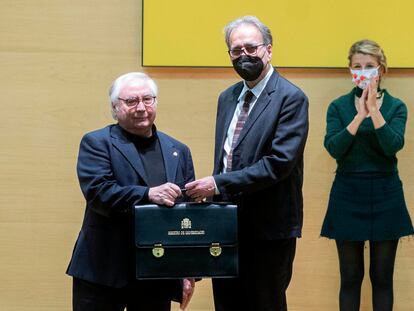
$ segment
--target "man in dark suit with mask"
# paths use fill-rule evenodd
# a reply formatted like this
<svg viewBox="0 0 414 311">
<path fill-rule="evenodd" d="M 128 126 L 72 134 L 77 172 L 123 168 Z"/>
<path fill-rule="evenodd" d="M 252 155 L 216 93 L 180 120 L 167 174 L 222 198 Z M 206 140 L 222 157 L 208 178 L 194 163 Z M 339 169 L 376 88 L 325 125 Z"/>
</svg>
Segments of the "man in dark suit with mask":
<svg viewBox="0 0 414 311">
<path fill-rule="evenodd" d="M 187 194 L 198 201 L 214 195 L 216 200 L 230 200 L 239 205 L 239 230 L 240 266 L 239 277 L 235 279 L 213 279 L 213 286 L 215 309 L 219 311 L 242 310 L 251 311 L 287 311 L 286 296 L 285 292 L 290 282 L 296 247 L 296 238 L 301 236 L 303 217 L 303 200 L 302 195 L 303 173 L 303 154 L 308 131 L 308 99 L 300 89 L 279 75 L 270 63 L 272 55 L 272 36 L 268 27 L 255 17 L 246 16 L 229 23 L 225 29 L 225 37 L 228 48 L 228 52 L 234 68 L 244 81 L 237 83 L 226 90 L 219 96 L 216 125 L 214 169 L 213 175 L 186 184 Z"/>
<path fill-rule="evenodd" d="M 180 301 L 183 309 L 187 306 L 193 292 L 194 280 L 159 280 L 151 281 L 135 279 L 135 254 L 133 209 L 135 205 L 153 203 L 172 207 L 181 194 L 180 188 L 194 179 L 194 170 L 190 151 L 188 147 L 169 136 L 157 130 L 154 124 L 157 105 L 157 87 L 154 81 L 143 73 L 133 72 L 121 76 L 115 80 L 110 90 L 110 98 L 112 114 L 117 123 L 87 134 L 82 139 L 79 152 L 77 170 L 80 186 L 86 200 L 86 209 L 83 222 L 67 272 L 73 279 L 73 310 L 80 311 L 127 311 L 169 311 L 172 299 Z"/>
</svg>

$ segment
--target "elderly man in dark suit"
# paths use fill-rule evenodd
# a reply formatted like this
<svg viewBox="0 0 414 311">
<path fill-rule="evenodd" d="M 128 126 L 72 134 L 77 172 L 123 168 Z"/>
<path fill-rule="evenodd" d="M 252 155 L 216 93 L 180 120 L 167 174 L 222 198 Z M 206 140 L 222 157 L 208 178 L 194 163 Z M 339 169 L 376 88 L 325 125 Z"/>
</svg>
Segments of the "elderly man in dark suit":
<svg viewBox="0 0 414 311">
<path fill-rule="evenodd" d="M 293 262 L 296 248 L 296 238 L 301 236 L 303 217 L 303 200 L 302 195 L 303 173 L 303 154 L 308 131 L 308 99 L 300 89 L 279 75 L 271 66 L 272 48 L 272 36 L 269 29 L 254 16 L 245 16 L 234 21 L 226 26 L 225 33 L 228 52 L 234 68 L 244 81 L 237 83 L 226 90 L 219 96 L 216 125 L 214 169 L 213 175 L 187 184 L 187 194 L 198 201 L 214 195 L 218 200 L 231 200 L 239 205 L 239 224 L 240 270 L 239 277 L 235 279 L 214 279 L 213 285 L 215 308 L 219 311 L 241 310 L 248 311 L 283 311 L 287 309 L 285 292 L 291 279 Z"/>
<path fill-rule="evenodd" d="M 194 179 L 193 161 L 188 147 L 169 136 L 157 130 L 154 124 L 157 105 L 157 87 L 154 81 L 142 73 L 133 72 L 121 76 L 115 80 L 110 90 L 110 96 L 112 113 L 117 123 L 87 134 L 83 138 L 80 145 L 77 169 L 80 186 L 86 200 L 86 209 L 82 226 L 67 273 L 73 277 L 73 310 L 80 311 L 122 311 L 126 308 L 130 311 L 169 311 L 172 298 L 181 302 L 181 307 L 185 309 L 193 292 L 194 280 L 176 280 L 136 281 L 135 276 L 135 262 L 133 209 L 134 205 L 151 203 L 172 206 L 181 195 L 180 188 Z"/>
</svg>

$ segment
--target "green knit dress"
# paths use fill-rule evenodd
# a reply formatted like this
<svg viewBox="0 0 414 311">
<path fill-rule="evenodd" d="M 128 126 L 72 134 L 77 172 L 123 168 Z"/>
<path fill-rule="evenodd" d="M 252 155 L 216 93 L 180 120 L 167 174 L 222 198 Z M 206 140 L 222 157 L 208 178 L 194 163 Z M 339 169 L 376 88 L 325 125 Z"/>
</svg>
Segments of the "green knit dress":
<svg viewBox="0 0 414 311">
<path fill-rule="evenodd" d="M 324 142 L 325 147 L 331 156 L 337 160 L 337 166 L 336 175 L 331 190 L 328 207 L 321 231 L 321 236 L 338 240 L 359 241 L 369 240 L 376 241 L 397 239 L 414 233 L 412 223 L 408 213 L 404 197 L 402 184 L 398 175 L 396 153 L 404 146 L 404 135 L 407 116 L 407 108 L 401 100 L 393 97 L 385 90 L 383 94 L 384 98 L 380 110 L 386 122 L 381 128 L 375 129 L 372 120 L 368 117 L 363 121 L 355 135 L 350 134 L 346 128 L 356 115 L 355 99 L 356 87 L 350 93 L 340 97 L 332 102 L 328 109 L 326 134 Z"/>
</svg>

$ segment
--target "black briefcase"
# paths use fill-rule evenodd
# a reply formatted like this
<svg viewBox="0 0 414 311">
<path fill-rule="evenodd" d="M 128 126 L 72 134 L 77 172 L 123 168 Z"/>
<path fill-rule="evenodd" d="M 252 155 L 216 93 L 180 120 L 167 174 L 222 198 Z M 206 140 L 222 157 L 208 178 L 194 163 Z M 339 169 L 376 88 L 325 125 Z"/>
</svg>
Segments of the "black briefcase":
<svg viewBox="0 0 414 311">
<path fill-rule="evenodd" d="M 211 277 L 236 277 L 238 273 L 237 217 L 237 209 L 235 205 L 216 203 L 184 203 L 169 207 L 154 205 L 135 205 L 135 235 L 136 257 L 136 279 L 161 279 L 190 277 L 194 278 Z"/>
</svg>

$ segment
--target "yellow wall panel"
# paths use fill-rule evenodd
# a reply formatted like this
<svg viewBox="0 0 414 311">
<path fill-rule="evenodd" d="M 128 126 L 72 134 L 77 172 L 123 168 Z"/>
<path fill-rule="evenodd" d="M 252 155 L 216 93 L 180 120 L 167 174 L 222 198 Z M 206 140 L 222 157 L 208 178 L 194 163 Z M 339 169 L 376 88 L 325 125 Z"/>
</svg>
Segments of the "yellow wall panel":
<svg viewBox="0 0 414 311">
<path fill-rule="evenodd" d="M 378 41 L 387 52 L 390 67 L 414 67 L 414 41 L 410 37 L 410 33 L 414 26 L 414 20 L 411 15 L 414 10 L 414 2 L 410 0 L 389 1 L 385 0 L 346 1 L 328 0 L 304 0 L 300 1 L 284 0 L 260 0 L 254 1 L 232 0 L 213 0 L 205 1 L 183 0 L 143 0 L 143 66 L 229 66 L 230 62 L 226 53 L 227 49 L 223 37 L 223 28 L 230 21 L 240 16 L 249 15 L 257 15 L 271 29 L 274 37 L 274 44 L 277 48 L 274 58 L 273 64 L 282 67 L 347 67 L 346 53 L 352 43 L 361 39 L 368 38 Z"/>
</svg>

